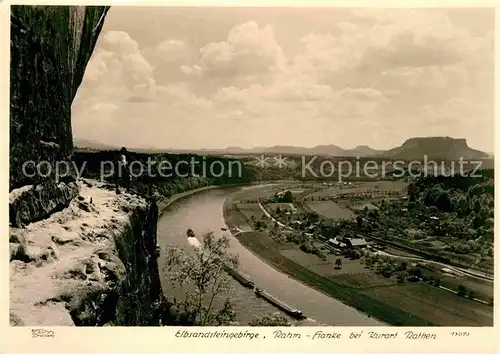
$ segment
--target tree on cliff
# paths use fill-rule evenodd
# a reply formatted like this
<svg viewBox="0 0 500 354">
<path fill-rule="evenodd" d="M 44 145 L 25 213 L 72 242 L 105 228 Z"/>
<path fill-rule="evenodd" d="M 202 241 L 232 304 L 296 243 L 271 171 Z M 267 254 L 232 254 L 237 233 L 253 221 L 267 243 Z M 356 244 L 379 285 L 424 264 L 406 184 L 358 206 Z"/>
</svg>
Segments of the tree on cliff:
<svg viewBox="0 0 500 354">
<path fill-rule="evenodd" d="M 202 244 L 192 254 L 171 246 L 167 250 L 167 277 L 176 293 L 180 292 L 183 296 L 177 296 L 171 309 L 172 315 L 176 317 L 179 325 L 228 325 L 236 319 L 230 300 L 233 290 L 231 286 L 229 277 L 224 268 L 227 264 L 232 267 L 238 267 L 238 259 L 228 253 L 230 239 L 226 236 L 216 238 L 212 233 L 204 234 Z"/>
</svg>

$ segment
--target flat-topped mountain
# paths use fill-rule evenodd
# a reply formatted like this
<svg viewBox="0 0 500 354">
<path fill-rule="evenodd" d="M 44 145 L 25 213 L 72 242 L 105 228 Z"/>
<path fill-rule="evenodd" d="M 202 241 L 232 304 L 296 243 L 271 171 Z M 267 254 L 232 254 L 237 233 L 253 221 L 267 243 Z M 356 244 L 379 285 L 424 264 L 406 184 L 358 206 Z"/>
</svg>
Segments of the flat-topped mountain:
<svg viewBox="0 0 500 354">
<path fill-rule="evenodd" d="M 149 148 L 151 149 L 128 147 L 130 151 L 157 153 L 188 153 L 204 155 L 235 155 L 258 154 L 276 154 L 289 155 L 351 157 L 369 157 L 374 156 L 384 158 L 407 160 L 422 160 L 426 154 L 428 159 L 449 160 L 459 160 L 461 156 L 465 159 L 475 159 L 488 158 L 489 155 L 481 151 L 470 148 L 467 144 L 466 139 L 457 139 L 449 137 L 417 137 L 406 140 L 401 146 L 388 150 L 377 150 L 365 145 L 359 145 L 352 149 L 345 149 L 333 144 L 325 145 L 319 145 L 311 148 L 288 145 L 278 145 L 267 147 L 244 148 L 237 146 L 231 146 L 224 149 L 177 149 L 173 148 L 161 149 Z M 81 148 L 90 148 L 104 150 L 114 149 L 109 145 L 94 141 L 88 141 L 81 139 L 75 139 L 75 145 Z M 115 149 L 119 149 L 118 145 Z"/>
<path fill-rule="evenodd" d="M 419 137 L 407 139 L 400 147 L 391 149 L 381 154 L 380 156 L 393 159 L 410 160 L 423 160 L 425 155 L 428 159 L 445 160 L 460 160 L 461 157 L 465 160 L 488 158 L 487 154 L 481 151 L 470 148 L 467 144 L 466 139 L 457 139 L 449 137 Z"/>
</svg>

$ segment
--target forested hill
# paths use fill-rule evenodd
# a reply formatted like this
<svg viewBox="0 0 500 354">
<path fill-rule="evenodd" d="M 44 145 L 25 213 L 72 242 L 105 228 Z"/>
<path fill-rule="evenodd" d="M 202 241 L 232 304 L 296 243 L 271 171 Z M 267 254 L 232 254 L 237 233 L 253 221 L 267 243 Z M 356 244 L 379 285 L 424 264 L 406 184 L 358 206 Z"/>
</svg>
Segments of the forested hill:
<svg viewBox="0 0 500 354">
<path fill-rule="evenodd" d="M 255 180 L 255 171 L 236 159 L 213 156 L 202 156 L 191 154 L 151 154 L 130 152 L 131 167 L 133 172 L 135 187 L 141 190 L 147 190 L 149 185 L 156 185 L 162 195 L 166 196 L 192 189 L 212 185 L 244 184 Z M 75 152 L 73 158 L 76 167 L 83 170 L 83 177 L 113 181 L 110 171 L 112 164 L 117 162 L 119 152 L 110 150 L 98 152 Z"/>
<path fill-rule="evenodd" d="M 478 177 L 456 175 L 451 177 L 435 176 L 418 179 L 408 186 L 408 195 L 410 203 L 422 203 L 428 207 L 435 207 L 437 212 L 454 213 L 463 220 L 465 228 L 474 229 L 478 236 L 485 236 L 492 239 L 493 235 L 494 199 L 494 170 L 481 170 L 476 173 Z"/>
</svg>

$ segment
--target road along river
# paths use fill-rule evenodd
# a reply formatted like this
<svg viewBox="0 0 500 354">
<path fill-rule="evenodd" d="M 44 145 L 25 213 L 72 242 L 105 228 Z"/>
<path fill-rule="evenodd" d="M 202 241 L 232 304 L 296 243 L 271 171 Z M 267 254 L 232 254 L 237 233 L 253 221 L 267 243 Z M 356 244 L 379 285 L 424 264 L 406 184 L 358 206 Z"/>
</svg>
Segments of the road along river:
<svg viewBox="0 0 500 354">
<path fill-rule="evenodd" d="M 232 193 L 238 191 L 241 187 L 205 190 L 186 197 L 173 203 L 164 210 L 158 222 L 158 242 L 162 250 L 159 260 L 160 272 L 164 272 L 166 262 L 164 249 L 169 245 L 175 245 L 191 251 L 193 246 L 187 241 L 186 230 L 191 228 L 200 241 L 203 234 L 212 231 L 217 236 L 226 233 L 231 239 L 231 253 L 238 255 L 241 271 L 248 275 L 254 282 L 256 286 L 264 289 L 274 296 L 301 311 L 308 319 L 301 321 L 301 325 L 375 326 L 384 324 L 346 305 L 297 281 L 273 268 L 240 244 L 236 238 L 230 235 L 229 231 L 220 230 L 226 227 L 223 215 L 223 205 L 226 198 Z M 231 299 L 238 315 L 237 320 L 243 325 L 253 319 L 267 314 L 280 312 L 266 301 L 255 296 L 253 290 L 243 287 L 233 278 L 236 295 Z M 165 279 L 166 274 L 162 273 L 162 286 L 167 295 L 172 295 L 172 290 Z"/>
</svg>

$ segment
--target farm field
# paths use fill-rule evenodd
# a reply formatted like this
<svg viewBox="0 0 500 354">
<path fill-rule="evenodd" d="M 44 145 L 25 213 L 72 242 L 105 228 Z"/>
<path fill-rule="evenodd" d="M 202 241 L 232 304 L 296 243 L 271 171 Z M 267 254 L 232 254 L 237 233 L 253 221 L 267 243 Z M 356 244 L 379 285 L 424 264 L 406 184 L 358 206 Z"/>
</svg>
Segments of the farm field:
<svg viewBox="0 0 500 354">
<path fill-rule="evenodd" d="M 441 280 L 441 286 L 448 288 L 452 290 L 456 290 L 459 285 L 463 285 L 467 289 L 473 291 L 476 298 L 486 301 L 494 297 L 494 288 L 491 283 L 483 282 L 479 280 L 466 277 L 451 277 L 445 275 Z"/>
<path fill-rule="evenodd" d="M 386 278 L 380 275 L 376 274 L 371 271 L 365 269 L 365 272 L 347 271 L 341 272 L 346 267 L 344 262 L 343 268 L 339 271 L 337 269 L 331 277 L 331 279 L 337 283 L 362 290 L 371 288 L 376 287 L 392 286 L 397 284 L 396 280 L 392 278 Z"/>
<path fill-rule="evenodd" d="M 327 277 L 338 283 L 348 286 L 359 288 L 367 288 L 375 286 L 384 286 L 396 284 L 396 280 L 385 278 L 377 274 L 366 268 L 360 259 L 355 260 L 349 259 L 345 257 L 332 254 L 328 254 L 326 261 L 322 260 L 316 255 L 303 252 L 298 248 L 282 251 L 281 254 L 285 257 L 301 265 L 322 276 Z M 339 257 L 342 261 L 342 268 L 335 268 L 335 262 Z"/>
<path fill-rule="evenodd" d="M 342 301 L 385 321 L 397 325 L 462 325 L 467 326 L 489 325 L 492 320 L 492 311 L 490 307 L 476 303 L 453 294 L 426 284 L 414 284 L 394 285 L 395 279 L 387 279 L 373 273 L 352 261 L 343 259 L 342 269 L 334 272 L 331 264 L 321 261 L 317 256 L 310 254 L 299 254 L 297 249 L 285 250 L 264 232 L 239 234 L 238 240 L 255 253 L 286 273 Z M 480 309 L 464 317 L 461 313 L 465 307 L 467 312 L 469 308 Z M 445 309 L 437 311 L 435 307 L 440 305 L 437 301 L 447 301 Z M 438 297 L 431 293 L 439 290 Z M 413 289 L 413 285 L 421 285 Z"/>
<path fill-rule="evenodd" d="M 297 207 L 294 205 L 290 203 L 267 203 L 269 204 L 265 204 L 265 207 L 273 216 L 278 208 L 283 211 L 288 211 L 292 213 L 296 213 L 299 212 Z"/>
<path fill-rule="evenodd" d="M 384 250 L 384 252 L 386 252 L 390 254 L 404 257 L 421 258 L 423 258 L 422 257 L 406 251 L 391 247 L 392 246 L 387 246 Z"/>
<path fill-rule="evenodd" d="M 494 297 L 494 288 L 492 283 L 485 280 L 482 280 L 470 277 L 453 274 L 448 274 L 442 271 L 442 267 L 440 267 L 429 265 L 419 267 L 422 269 L 422 274 L 429 277 L 440 279 L 440 285 L 455 291 L 459 285 L 463 285 L 466 289 L 474 292 L 476 298 L 486 301 Z"/>
<path fill-rule="evenodd" d="M 265 215 L 262 210 L 259 206 L 258 203 L 236 203 L 237 207 L 240 211 L 247 219 L 251 219 L 253 215 L 255 220 L 259 220 L 266 216 Z"/>
<path fill-rule="evenodd" d="M 312 201 L 305 204 L 313 211 L 322 216 L 326 218 L 333 219 L 349 219 L 355 216 L 355 215 L 351 210 L 344 208 L 340 206 L 336 203 L 332 201 Z"/>
<path fill-rule="evenodd" d="M 418 283 L 416 284 L 404 284 L 391 287 L 385 287 L 372 289 L 364 291 L 363 293 L 375 299 L 389 302 L 402 311 L 407 311 L 441 326 L 489 326 L 493 325 L 493 312 L 491 307 L 458 296 L 454 294 L 427 284 Z"/>
<path fill-rule="evenodd" d="M 342 194 L 351 193 L 355 193 L 383 191 L 403 191 L 407 187 L 408 183 L 400 181 L 379 181 L 375 182 L 357 182 L 348 187 L 342 186 L 336 186 L 325 188 L 310 194 L 309 197 L 317 198 L 337 196 Z"/>
<path fill-rule="evenodd" d="M 308 253 L 298 244 L 277 239 L 275 235 L 276 229 L 273 229 L 273 236 L 262 230 L 237 235 L 239 242 L 275 267 L 301 281 L 329 295 L 393 325 L 417 326 L 426 325 L 453 326 L 487 326 L 492 324 L 493 308 L 423 282 L 417 283 L 398 283 L 395 276 L 387 278 L 365 267 L 364 258 L 352 259 L 339 255 L 333 254 L 319 241 L 312 242 L 320 254 Z M 474 293 L 476 298 L 488 301 L 493 291 L 491 284 L 479 282 L 467 277 L 451 277 L 438 268 L 421 272 L 428 278 L 441 279 L 441 286 L 454 290 L 461 284 Z M 302 213 L 308 209 L 317 213 L 327 219 L 346 219 L 354 217 L 354 212 L 331 201 L 307 201 L 296 213 Z M 226 215 L 239 215 L 240 221 L 252 218 L 259 220 L 266 217 L 257 203 L 236 203 L 239 210 L 225 211 Z M 293 211 L 289 203 L 269 203 L 264 206 L 274 216 L 278 207 L 282 210 Z M 259 192 L 259 197 L 268 197 L 279 191 L 288 189 L 273 185 L 273 188 L 262 188 Z M 386 251 L 395 255 L 420 258 L 411 253 L 390 247 Z M 444 246 L 437 239 L 430 238 L 425 240 L 437 248 Z M 340 268 L 335 268 L 335 262 L 339 258 L 343 261 Z M 405 188 L 406 182 L 396 183 L 396 188 Z M 395 183 L 385 181 L 378 184 L 387 186 Z M 314 193 L 321 193 L 335 188 L 326 188 Z M 240 194 L 237 199 L 244 199 L 246 195 Z M 408 261 L 409 264 L 415 266 L 414 261 Z M 361 183 L 372 186 L 376 183 Z M 341 202 L 351 202 L 347 198 Z M 302 205 L 298 202 L 296 208 Z"/>
<path fill-rule="evenodd" d="M 294 249 L 286 250 L 281 252 L 282 255 L 296 262 L 301 265 L 309 268 L 314 271 L 315 266 L 328 266 L 329 268 L 333 268 L 335 258 L 329 258 L 325 261 L 321 259 L 315 254 L 309 253 L 304 252 L 297 247 Z"/>
<path fill-rule="evenodd" d="M 374 200 L 371 201 L 373 202 L 357 203 L 345 203 L 345 205 L 342 205 L 344 203 L 339 203 L 339 204 L 345 207 L 349 207 L 357 210 L 361 210 L 366 208 L 369 210 L 378 210 L 379 208 L 373 204 Z"/>
<path fill-rule="evenodd" d="M 395 308 L 390 304 L 369 297 L 350 287 L 347 287 L 335 282 L 329 278 L 321 276 L 298 263 L 282 255 L 280 251 L 282 247 L 264 233 L 244 233 L 237 236 L 238 240 L 246 247 L 273 265 L 274 267 L 304 283 L 317 289 L 345 303 L 355 307 L 362 311 L 383 321 L 396 325 L 408 325 L 412 326 L 425 325 L 432 325 L 432 323 L 421 318 Z"/>
<path fill-rule="evenodd" d="M 283 191 L 287 189 L 285 185 L 271 184 L 273 185 L 268 185 L 256 188 L 257 187 L 243 189 L 240 191 L 235 193 L 232 197 L 234 200 L 241 201 L 251 200 L 256 201 L 260 198 L 268 197 L 277 193 Z"/>
<path fill-rule="evenodd" d="M 290 191 L 293 195 L 297 195 L 302 193 L 306 190 L 303 189 L 294 188 L 290 189 Z"/>
</svg>

